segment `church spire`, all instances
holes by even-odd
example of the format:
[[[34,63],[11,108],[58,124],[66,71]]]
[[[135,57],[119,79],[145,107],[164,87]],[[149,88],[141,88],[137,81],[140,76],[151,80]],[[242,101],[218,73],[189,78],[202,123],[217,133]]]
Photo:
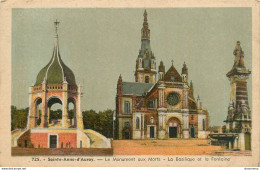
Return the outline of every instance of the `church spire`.
[[[147,13],[145,9],[143,16],[144,16],[143,27],[141,31],[141,37],[142,39],[146,39],[150,40],[150,30],[148,26]]]
[[[144,16],[143,25],[142,29],[141,30],[141,48],[139,51],[138,57],[136,61],[136,65],[135,78],[136,82],[149,83],[155,83],[156,81],[156,60],[154,54],[151,49],[150,42],[150,30],[148,26],[147,13],[145,9],[143,16]]]

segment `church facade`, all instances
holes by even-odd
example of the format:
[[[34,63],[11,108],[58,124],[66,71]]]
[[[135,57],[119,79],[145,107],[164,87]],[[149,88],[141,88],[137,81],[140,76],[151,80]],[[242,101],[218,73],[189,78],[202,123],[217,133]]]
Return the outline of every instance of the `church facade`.
[[[144,15],[143,27],[141,30],[141,47],[136,61],[135,82],[129,82],[123,81],[123,78],[120,74],[117,84],[116,104],[115,139],[162,139],[185,138],[206,138],[206,131],[208,127],[209,117],[208,111],[203,107],[199,97],[195,100],[193,93],[193,84],[188,82],[188,68],[184,61],[183,67],[180,74],[173,65],[166,71],[162,60],[157,71],[156,64],[156,60],[154,54],[151,49],[150,42],[150,31],[147,18],[147,13],[145,10]]]

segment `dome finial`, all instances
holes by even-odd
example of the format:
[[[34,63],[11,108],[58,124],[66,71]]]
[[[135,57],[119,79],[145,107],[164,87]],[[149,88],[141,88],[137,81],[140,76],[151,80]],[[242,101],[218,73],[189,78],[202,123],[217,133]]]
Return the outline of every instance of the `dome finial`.
[[[56,32],[56,36],[58,36],[58,27],[60,22],[56,19],[56,21],[54,23]]]
[[[55,23],[54,21],[55,29],[55,44],[57,47],[58,43],[58,27],[60,22],[56,19]]]

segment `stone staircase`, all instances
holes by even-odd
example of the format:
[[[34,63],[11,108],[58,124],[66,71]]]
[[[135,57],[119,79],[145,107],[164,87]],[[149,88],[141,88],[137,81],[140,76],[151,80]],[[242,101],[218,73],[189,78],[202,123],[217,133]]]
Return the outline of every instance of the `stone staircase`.
[[[90,148],[111,148],[111,140],[107,138],[101,134],[95,131],[90,129],[83,130],[83,132],[89,137],[90,141]]]

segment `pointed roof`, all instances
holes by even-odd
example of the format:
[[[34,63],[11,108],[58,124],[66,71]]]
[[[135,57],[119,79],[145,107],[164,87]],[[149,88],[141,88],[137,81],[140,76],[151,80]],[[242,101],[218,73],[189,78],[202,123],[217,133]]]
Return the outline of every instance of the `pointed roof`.
[[[148,23],[147,14],[146,9],[144,12],[144,16],[143,14],[144,18],[142,32],[142,39],[146,39],[150,40],[150,31]]]
[[[58,38],[58,34],[57,30],[59,22],[56,19],[56,22],[54,22],[56,29],[55,41],[52,58],[51,59],[49,62],[45,67],[41,69],[37,76],[35,86],[42,84],[42,83],[45,79],[46,83],[47,84],[60,84],[66,80],[70,85],[75,85],[76,83],[74,74],[70,68],[65,65],[61,58],[59,50]]]
[[[188,74],[188,69],[185,62],[184,62],[182,70],[182,74]]]
[[[172,65],[166,73],[165,76],[164,81],[172,81],[171,77],[174,76],[174,82],[182,82],[182,79],[180,75],[176,69],[173,65],[173,62]]]
[[[165,67],[162,60],[161,62],[160,60],[159,71],[160,72],[165,72]]]
[[[150,31],[148,23],[147,14],[146,9],[144,12],[144,17],[143,26],[141,30],[141,49],[140,49],[138,57],[141,58],[143,58],[143,68],[146,69],[151,69],[151,59],[155,59],[155,57],[151,50],[150,41]]]

